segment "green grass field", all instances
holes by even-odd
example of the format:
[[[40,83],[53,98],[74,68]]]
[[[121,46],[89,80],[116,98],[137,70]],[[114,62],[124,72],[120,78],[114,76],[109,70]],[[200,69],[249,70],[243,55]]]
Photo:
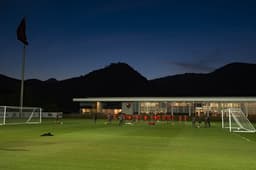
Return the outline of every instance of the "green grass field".
[[[227,130],[221,129],[219,123],[213,123],[213,127],[209,128],[191,128],[191,122],[178,122],[170,123],[162,122],[158,123],[154,126],[150,126],[143,121],[134,125],[126,125],[119,127],[117,121],[110,125],[105,125],[103,120],[98,121],[95,126],[92,120],[78,119],[64,119],[62,124],[55,124],[54,120],[43,121],[42,125],[18,125],[0,126],[0,170],[82,170],[86,169],[95,170],[177,170],[193,169],[198,170],[205,170],[209,169],[216,170],[220,169],[227,170],[256,170],[256,134],[229,133]],[[46,132],[51,132],[55,136],[39,136]]]

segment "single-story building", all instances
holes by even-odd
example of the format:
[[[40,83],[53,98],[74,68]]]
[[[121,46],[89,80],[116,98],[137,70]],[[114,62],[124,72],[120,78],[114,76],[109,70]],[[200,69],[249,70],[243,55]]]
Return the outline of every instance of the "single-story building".
[[[256,97],[90,97],[86,98],[74,98],[73,101],[75,102],[79,102],[80,106],[80,111],[82,115],[93,113],[112,114],[117,114],[121,112],[130,115],[140,115],[155,114],[178,115],[185,115],[190,116],[196,114],[209,114],[213,117],[220,117],[221,114],[221,110],[229,108],[238,108],[242,110],[248,117],[256,118]]]

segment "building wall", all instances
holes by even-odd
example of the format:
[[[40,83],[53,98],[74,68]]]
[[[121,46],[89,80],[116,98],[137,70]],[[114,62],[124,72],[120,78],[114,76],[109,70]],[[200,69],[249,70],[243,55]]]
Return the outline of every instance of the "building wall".
[[[123,113],[132,115],[133,114],[135,113],[135,106],[134,108],[135,102],[122,102],[122,108],[121,108]]]
[[[160,102],[148,102],[138,101],[136,102],[111,102],[113,103],[107,102],[84,102],[80,104],[81,108],[81,112],[85,114],[87,113],[100,112],[107,114],[109,113],[114,114],[118,114],[116,113],[122,112],[126,114],[160,114],[183,115],[187,115],[191,116],[193,114],[209,114],[209,113],[213,116],[217,117],[221,115],[221,110],[228,108],[241,108],[243,112],[247,115],[254,116],[256,117],[256,102],[199,102],[168,102],[164,101]]]

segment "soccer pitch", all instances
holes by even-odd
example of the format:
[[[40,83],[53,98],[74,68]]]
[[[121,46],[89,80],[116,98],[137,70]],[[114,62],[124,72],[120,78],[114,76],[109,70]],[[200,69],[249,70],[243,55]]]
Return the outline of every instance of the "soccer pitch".
[[[78,119],[64,119],[62,124],[55,124],[54,120],[43,121],[42,125],[18,125],[0,126],[0,153],[1,157],[0,162],[0,170],[82,170],[86,169],[95,170],[177,170],[206,170],[210,169],[215,170],[256,170],[256,134],[242,133],[230,133],[226,130],[220,128],[221,124],[212,122],[212,128],[192,128],[191,122],[159,122],[155,126],[149,125],[144,121],[131,125],[118,126],[118,122],[114,121],[112,125],[106,125],[103,120],[99,120],[95,125],[92,120]],[[55,136],[39,136],[46,132],[50,132]]]

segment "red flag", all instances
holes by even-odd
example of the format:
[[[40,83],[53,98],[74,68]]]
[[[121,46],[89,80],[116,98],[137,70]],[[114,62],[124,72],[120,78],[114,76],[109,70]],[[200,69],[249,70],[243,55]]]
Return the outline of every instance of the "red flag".
[[[25,17],[24,17],[19,25],[17,29],[17,39],[19,40],[26,45],[28,45],[28,41],[27,40],[25,30],[26,32],[26,24]]]

